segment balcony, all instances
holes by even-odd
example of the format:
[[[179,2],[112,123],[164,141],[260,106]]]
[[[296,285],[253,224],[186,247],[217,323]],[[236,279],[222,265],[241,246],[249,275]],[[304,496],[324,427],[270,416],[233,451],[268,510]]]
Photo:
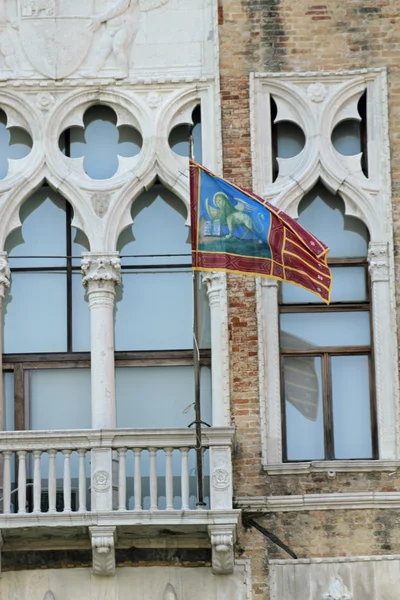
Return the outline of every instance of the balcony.
[[[8,548],[14,551],[24,548],[28,529],[30,539],[40,543],[44,538],[49,549],[62,546],[62,539],[68,539],[69,547],[82,536],[92,548],[94,572],[99,575],[112,575],[115,570],[115,548],[119,541],[129,538],[136,540],[179,535],[180,539],[197,537],[211,546],[214,573],[230,573],[233,568],[233,547],[240,511],[232,510],[232,469],[231,452],[234,436],[234,428],[211,428],[203,430],[203,440],[206,506],[202,508],[196,507],[195,432],[188,429],[140,429],[8,432],[0,434],[0,474],[3,492],[0,504],[0,526],[4,553]]]

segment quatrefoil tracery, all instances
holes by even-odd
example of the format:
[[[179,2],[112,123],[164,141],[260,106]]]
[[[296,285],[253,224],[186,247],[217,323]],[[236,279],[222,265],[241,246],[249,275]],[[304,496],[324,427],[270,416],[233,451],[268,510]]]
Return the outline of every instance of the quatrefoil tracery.
[[[133,158],[140,153],[142,146],[142,138],[138,130],[129,125],[117,125],[117,116],[114,110],[108,106],[100,105],[93,105],[84,112],[83,119],[84,127],[74,126],[64,131],[60,137],[59,144],[60,149],[68,158],[75,159],[84,158],[83,163],[84,172],[92,179],[101,180],[112,178],[117,173],[121,158]]]

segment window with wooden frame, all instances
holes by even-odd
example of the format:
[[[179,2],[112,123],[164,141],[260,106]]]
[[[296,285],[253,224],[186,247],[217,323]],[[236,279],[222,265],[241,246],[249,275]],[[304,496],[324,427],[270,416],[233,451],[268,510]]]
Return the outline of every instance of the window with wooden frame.
[[[89,362],[90,340],[88,303],[81,283],[80,262],[81,253],[88,250],[88,243],[85,235],[71,225],[73,215],[71,206],[57,193],[46,185],[32,195],[21,207],[20,216],[22,227],[13,231],[7,238],[5,249],[8,253],[11,270],[11,285],[5,296],[4,305],[4,347],[3,368],[5,372],[6,427],[14,430],[77,428],[90,427],[90,383]]]
[[[282,284],[280,292],[280,327],[283,459],[289,461],[348,459],[372,459],[378,457],[372,345],[370,291],[367,263],[368,235],[367,229],[359,220],[344,215],[344,204],[340,198],[329,193],[322,185],[318,185],[301,202],[299,208],[299,222],[330,247],[329,263],[332,270],[333,282],[331,302],[329,306],[319,302],[317,297],[293,285]]]

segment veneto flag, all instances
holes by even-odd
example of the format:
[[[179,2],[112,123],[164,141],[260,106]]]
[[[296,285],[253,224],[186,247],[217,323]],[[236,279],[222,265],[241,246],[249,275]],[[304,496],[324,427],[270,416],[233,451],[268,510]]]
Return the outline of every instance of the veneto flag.
[[[190,160],[191,219],[192,255],[193,269],[197,271],[218,271],[276,279],[297,285],[315,294],[328,304],[330,300],[331,284],[331,273],[327,263],[328,248],[312,234],[290,217],[260,197],[217,176],[198,163]]]

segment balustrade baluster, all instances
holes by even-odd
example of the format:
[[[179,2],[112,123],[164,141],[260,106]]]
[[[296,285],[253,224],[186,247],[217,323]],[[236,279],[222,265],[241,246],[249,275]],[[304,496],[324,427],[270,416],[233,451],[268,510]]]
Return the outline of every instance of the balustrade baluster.
[[[134,510],[142,510],[142,505],[141,501],[142,493],[141,468],[141,456],[142,448],[135,448],[134,451]]]
[[[17,452],[18,458],[18,513],[26,513],[26,460],[27,452],[22,450]]]
[[[33,451],[34,461],[34,470],[33,493],[33,513],[41,513],[41,457],[42,451],[38,450]]]
[[[127,448],[118,448],[119,457],[118,480],[118,510],[122,511],[126,509],[126,458]]]
[[[70,464],[71,450],[63,450],[62,452],[64,456],[63,488],[64,512],[71,512],[71,468]]]
[[[173,481],[172,460],[172,456],[173,448],[165,448],[166,466],[165,478],[166,498],[166,510],[173,510]]]
[[[52,449],[48,451],[49,459],[48,487],[49,508],[48,512],[52,513],[56,512],[56,462],[57,450]]]
[[[186,510],[189,509],[189,479],[188,458],[189,448],[181,448],[181,484],[182,506],[182,510]]]
[[[11,467],[10,463],[11,455],[11,451],[4,451],[3,454],[4,459],[3,470],[3,513],[7,514],[11,512]]]
[[[82,449],[78,449],[79,461],[79,512],[86,512],[86,454],[86,450]]]
[[[156,460],[157,448],[149,448],[150,464],[150,510],[158,510],[158,502],[157,481],[157,469]]]

